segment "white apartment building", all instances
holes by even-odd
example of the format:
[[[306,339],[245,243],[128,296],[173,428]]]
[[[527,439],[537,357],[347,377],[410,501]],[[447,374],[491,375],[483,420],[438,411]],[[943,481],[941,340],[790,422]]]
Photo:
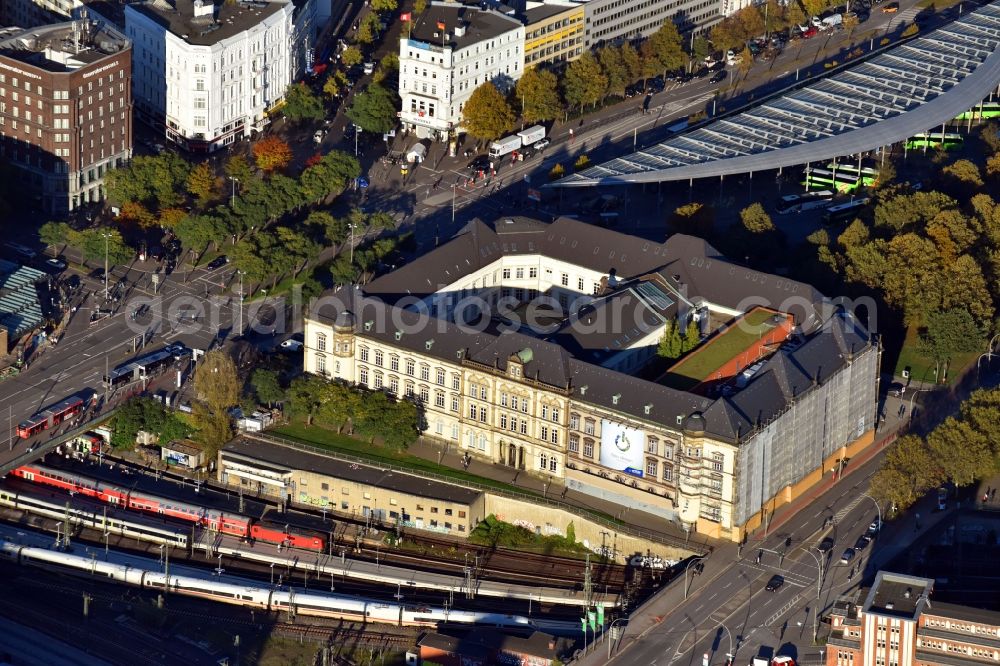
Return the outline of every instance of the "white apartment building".
[[[525,28],[519,20],[496,11],[450,3],[435,2],[417,18],[409,35],[400,39],[400,59],[399,92],[401,103],[400,118],[404,128],[415,132],[418,137],[446,140],[460,130],[464,105],[476,88],[484,82],[491,81],[504,91],[519,79],[524,69]]]
[[[293,57],[294,5],[290,2],[227,2],[214,4],[209,0],[154,0],[125,7],[126,34],[133,40],[134,100],[141,118],[156,127],[163,127],[167,138],[188,150],[199,152],[212,152],[262,129],[268,123],[268,113],[279,104],[294,75]]]
[[[646,37],[657,31],[666,20],[673,20],[681,32],[686,33],[691,30],[704,30],[721,19],[724,14],[719,13],[733,1],[730,0],[672,0],[580,0],[585,10],[585,22],[584,45],[586,49],[595,49],[605,44],[616,43]]]

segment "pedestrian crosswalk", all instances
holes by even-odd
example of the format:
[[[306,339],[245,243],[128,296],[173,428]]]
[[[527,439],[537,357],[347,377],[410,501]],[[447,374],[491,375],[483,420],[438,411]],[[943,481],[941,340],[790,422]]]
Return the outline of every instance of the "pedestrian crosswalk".
[[[914,18],[925,8],[918,4],[908,8],[896,14],[892,19],[887,27],[890,28],[900,25],[906,25],[913,22]]]

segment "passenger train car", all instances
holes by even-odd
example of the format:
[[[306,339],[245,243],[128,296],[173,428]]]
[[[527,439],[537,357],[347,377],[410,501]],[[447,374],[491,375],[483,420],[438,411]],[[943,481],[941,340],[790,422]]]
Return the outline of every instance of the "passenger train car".
[[[172,593],[181,594],[268,611],[286,611],[292,608],[296,614],[406,626],[434,627],[443,622],[498,627],[535,627],[531,619],[522,616],[476,611],[465,611],[385,602],[313,591],[264,587],[255,581],[233,577],[224,582],[209,572],[199,575],[189,569],[182,575],[165,574],[156,570],[157,563],[149,560],[146,567],[101,560],[68,552],[57,551],[0,540],[0,558],[21,564],[72,572],[81,571],[88,575],[100,575],[116,581],[151,589],[166,589]]]
[[[39,464],[29,464],[11,470],[14,476],[36,483],[55,487],[113,505],[196,523],[208,529],[232,536],[321,552],[326,546],[324,535],[307,534],[286,530],[285,526],[213,509],[157,496],[143,491],[127,489],[69,472],[52,468]]]

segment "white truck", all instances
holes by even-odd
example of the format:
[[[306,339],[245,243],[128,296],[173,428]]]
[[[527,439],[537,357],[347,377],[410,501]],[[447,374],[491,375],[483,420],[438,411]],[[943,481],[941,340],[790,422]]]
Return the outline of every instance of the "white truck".
[[[515,134],[491,143],[489,150],[489,156],[492,158],[497,158],[510,153],[522,147],[522,136]]]
[[[540,125],[535,125],[517,133],[517,136],[521,137],[521,146],[526,147],[530,146],[544,138],[546,134],[546,130],[544,126]]]
[[[821,20],[825,28],[831,28],[843,25],[843,16],[836,13]]]

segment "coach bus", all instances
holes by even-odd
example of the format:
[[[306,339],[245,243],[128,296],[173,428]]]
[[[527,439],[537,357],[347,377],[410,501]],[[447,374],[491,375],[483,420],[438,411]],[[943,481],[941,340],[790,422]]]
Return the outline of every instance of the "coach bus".
[[[853,201],[840,204],[829,207],[823,217],[823,223],[827,225],[837,224],[855,218],[858,212],[869,203],[869,198],[860,198]]]
[[[1000,103],[996,102],[990,102],[975,106],[959,115],[955,117],[955,121],[985,119],[993,119],[1000,118]]]
[[[141,380],[146,381],[158,375],[173,363],[174,359],[173,354],[168,350],[164,349],[159,351],[137,358],[116,367],[107,375],[103,379],[105,386],[111,390]]]
[[[853,193],[860,187],[874,185],[875,178],[870,176],[854,174],[847,171],[833,171],[815,168],[808,168],[805,173],[805,179],[802,184],[808,189],[819,188],[832,189],[840,193]]]
[[[84,410],[84,401],[78,397],[71,397],[38,412],[21,422],[17,426],[17,435],[23,439],[29,438],[41,431],[51,428],[76,415]]]
[[[906,148],[909,150],[929,148],[949,150],[956,150],[962,148],[964,144],[964,139],[961,134],[945,132],[927,132],[917,134],[910,138],[906,143]]]

